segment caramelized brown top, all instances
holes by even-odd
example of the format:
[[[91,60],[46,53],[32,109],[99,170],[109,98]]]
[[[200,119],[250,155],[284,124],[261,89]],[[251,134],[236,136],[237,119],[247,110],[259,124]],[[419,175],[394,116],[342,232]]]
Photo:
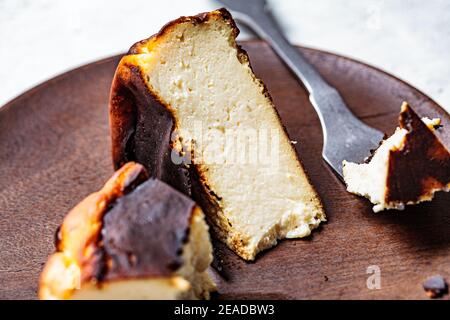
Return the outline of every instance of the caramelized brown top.
[[[102,234],[103,251],[108,260],[108,269],[106,277],[110,279],[129,277],[148,276],[170,276],[174,270],[178,269],[182,265],[181,255],[183,246],[187,240],[191,218],[195,203],[190,199],[158,180],[151,179],[143,183],[131,193],[117,200],[113,207],[105,216]]]

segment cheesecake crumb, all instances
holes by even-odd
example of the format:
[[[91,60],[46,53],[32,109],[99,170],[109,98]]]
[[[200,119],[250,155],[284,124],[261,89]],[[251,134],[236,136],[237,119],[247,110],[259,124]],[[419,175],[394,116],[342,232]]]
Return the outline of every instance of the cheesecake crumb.
[[[427,278],[423,284],[423,287],[428,297],[433,298],[438,298],[443,296],[443,295],[448,293],[448,286],[445,280],[442,276],[438,275]]]

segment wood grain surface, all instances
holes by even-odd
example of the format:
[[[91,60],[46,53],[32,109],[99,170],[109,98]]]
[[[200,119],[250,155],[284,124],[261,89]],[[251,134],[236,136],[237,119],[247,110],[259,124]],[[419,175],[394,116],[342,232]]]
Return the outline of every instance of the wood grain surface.
[[[292,139],[298,141],[296,147],[325,205],[328,221],[308,239],[282,241],[278,246],[260,255],[254,263],[246,263],[222,245],[216,245],[229,280],[219,279],[219,298],[353,299],[378,298],[421,299],[426,297],[421,285],[426,277],[440,273],[450,281],[450,193],[440,193],[433,202],[407,208],[402,212],[373,213],[367,200],[347,193],[343,185],[321,159],[322,137],[320,124],[304,90],[265,43],[259,41],[243,42],[243,47],[248,51],[255,72],[267,85],[283,121]],[[119,57],[113,57],[71,71],[44,83],[12,101],[0,109],[0,299],[35,299],[39,274],[47,257],[54,249],[54,233],[67,211],[88,194],[99,189],[112,173],[107,107],[109,88]],[[352,60],[316,50],[301,49],[327,80],[338,89],[355,114],[369,124],[391,134],[395,128],[401,102],[406,99],[421,116],[442,117],[444,126],[440,135],[446,144],[450,144],[450,117],[428,97],[405,83],[383,72]],[[377,265],[381,272],[381,289],[367,289],[367,267]]]

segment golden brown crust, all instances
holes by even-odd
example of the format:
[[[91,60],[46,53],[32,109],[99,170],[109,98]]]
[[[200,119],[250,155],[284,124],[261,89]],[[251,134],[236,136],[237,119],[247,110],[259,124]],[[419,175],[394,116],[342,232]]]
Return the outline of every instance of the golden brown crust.
[[[409,132],[405,135],[403,147],[398,150],[391,150],[389,156],[389,160],[387,181],[386,202],[391,203],[399,202],[406,203],[410,202],[414,203],[423,200],[428,200],[432,198],[434,192],[438,189],[444,189],[450,182],[450,153],[448,149],[438,138],[435,134],[405,102],[399,117],[400,128],[407,130]]]

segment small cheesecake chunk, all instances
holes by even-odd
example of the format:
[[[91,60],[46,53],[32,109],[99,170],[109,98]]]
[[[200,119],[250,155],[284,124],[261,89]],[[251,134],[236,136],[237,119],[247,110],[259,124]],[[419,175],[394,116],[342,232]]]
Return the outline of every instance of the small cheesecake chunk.
[[[373,210],[377,212],[387,209],[403,210],[406,206],[432,200],[436,191],[449,191],[450,183],[450,153],[448,147],[444,145],[435,132],[440,125],[440,119],[420,118],[405,101],[402,105],[399,120],[400,125],[392,136],[384,140],[368,162],[360,164],[343,161],[343,175],[349,192],[366,197],[374,204]]]
[[[143,166],[133,163],[127,163],[109,180],[101,190],[89,196],[68,213],[57,234],[57,250],[48,260],[41,275],[39,287],[39,299],[192,299],[209,298],[210,292],[216,288],[206,271],[212,261],[212,248],[207,227],[201,209],[190,199],[159,180],[149,179],[146,171]]]
[[[273,246],[281,239],[306,237],[325,220],[325,214],[319,197],[310,182],[282,124],[266,87],[253,73],[246,53],[236,42],[238,30],[230,14],[223,9],[190,17],[183,17],[169,23],[157,34],[132,46],[129,52],[119,63],[111,89],[110,116],[113,160],[116,168],[128,161],[135,161],[145,165],[151,176],[162,180],[195,199],[202,208],[216,236],[244,259],[253,260],[258,252]]]
[[[425,291],[427,296],[434,299],[435,298],[439,298],[448,293],[448,285],[445,279],[445,278],[440,275],[437,275],[427,278],[423,284],[423,287]]]

